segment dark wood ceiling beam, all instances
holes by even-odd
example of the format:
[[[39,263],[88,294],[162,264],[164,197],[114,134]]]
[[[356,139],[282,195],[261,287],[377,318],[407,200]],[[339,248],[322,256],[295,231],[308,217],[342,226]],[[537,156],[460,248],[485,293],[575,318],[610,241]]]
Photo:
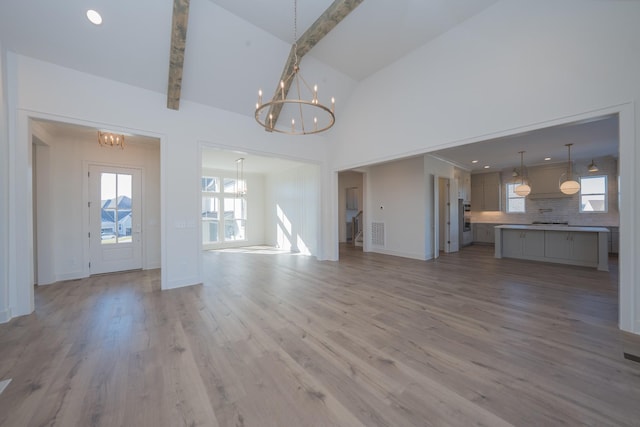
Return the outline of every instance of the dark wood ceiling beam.
[[[186,40],[190,0],[174,0],[173,9],[170,56],[167,98],[167,108],[177,110],[179,109],[183,68]]]
[[[307,30],[297,41],[297,50],[298,62],[325,36],[364,0],[335,0],[311,26]],[[292,80],[285,80],[293,71],[295,60],[295,49],[293,45],[286,62],[278,85],[274,93],[280,93],[280,81],[285,81],[285,85],[284,89],[286,98],[292,82]],[[276,104],[270,108],[266,116],[273,115],[273,127],[277,122],[282,108],[282,104]]]

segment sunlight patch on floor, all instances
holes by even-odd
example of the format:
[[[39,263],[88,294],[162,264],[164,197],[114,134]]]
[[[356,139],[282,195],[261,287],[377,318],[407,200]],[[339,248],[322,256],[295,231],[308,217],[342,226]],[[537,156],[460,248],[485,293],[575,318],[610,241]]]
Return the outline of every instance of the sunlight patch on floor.
[[[0,381],[0,394],[2,393],[9,384],[11,381],[11,379],[7,379],[7,380]]]
[[[257,245],[259,246],[252,246],[233,248],[215,249],[210,251],[236,253],[261,254],[269,254],[273,255],[282,254],[299,255],[303,255],[303,254],[281,249],[275,247],[269,246]]]

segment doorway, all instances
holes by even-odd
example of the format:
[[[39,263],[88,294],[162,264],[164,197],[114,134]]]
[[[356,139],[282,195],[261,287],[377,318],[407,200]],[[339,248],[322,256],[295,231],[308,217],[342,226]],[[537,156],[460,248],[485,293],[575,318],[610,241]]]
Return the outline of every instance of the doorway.
[[[97,274],[142,268],[141,213],[141,169],[96,165],[89,165],[89,195],[90,259],[89,267],[91,274]]]

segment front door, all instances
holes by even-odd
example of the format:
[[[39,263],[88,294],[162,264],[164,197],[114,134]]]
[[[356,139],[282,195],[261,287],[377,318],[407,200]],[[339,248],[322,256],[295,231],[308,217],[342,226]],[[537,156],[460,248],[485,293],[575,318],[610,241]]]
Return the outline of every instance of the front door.
[[[97,165],[89,165],[89,182],[90,270],[90,274],[97,274],[142,268],[141,223],[141,171],[137,169]]]

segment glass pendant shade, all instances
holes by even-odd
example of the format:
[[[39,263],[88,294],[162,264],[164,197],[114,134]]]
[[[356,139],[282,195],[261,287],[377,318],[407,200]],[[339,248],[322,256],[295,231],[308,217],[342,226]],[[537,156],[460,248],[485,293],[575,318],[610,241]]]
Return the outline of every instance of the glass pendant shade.
[[[517,195],[524,197],[530,194],[531,190],[530,186],[526,184],[521,184],[517,186],[516,187],[514,191]]]
[[[577,181],[573,180],[568,180],[564,182],[560,185],[560,189],[562,193],[569,195],[571,195],[575,194],[580,191],[580,185]]]
[[[574,180],[572,174],[571,151],[571,146],[574,144],[565,144],[568,149],[568,170],[566,174],[562,174],[560,178],[560,191],[564,194],[571,195],[575,194],[580,191],[580,184]],[[566,180],[562,180],[566,177]]]
[[[524,151],[520,151],[519,153],[521,157],[521,165],[519,173],[514,169],[513,176],[515,177],[514,180],[517,181],[519,176],[520,184],[515,187],[514,192],[519,196],[524,197],[528,196],[531,192],[531,188],[528,184],[528,180],[525,179],[525,175],[526,175],[524,167],[523,158]]]

